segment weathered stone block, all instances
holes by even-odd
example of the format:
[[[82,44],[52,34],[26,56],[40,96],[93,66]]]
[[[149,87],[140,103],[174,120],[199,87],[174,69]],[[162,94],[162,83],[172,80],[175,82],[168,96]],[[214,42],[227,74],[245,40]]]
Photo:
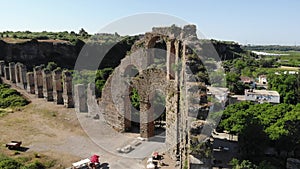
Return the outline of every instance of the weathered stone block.
[[[10,80],[10,71],[8,66],[4,66],[4,75],[6,80]]]
[[[0,76],[4,77],[5,75],[5,68],[4,70],[5,65],[5,61],[1,60],[0,63]]]
[[[26,66],[22,64],[20,64],[20,80],[21,88],[22,88],[26,90],[27,88],[27,77],[26,79],[27,70]]]
[[[21,81],[20,78],[20,71],[21,73],[19,65],[22,64],[18,62],[18,63],[15,64],[15,69],[14,67],[15,71],[16,85],[21,88],[22,88],[22,86],[20,82]]]
[[[15,68],[15,63],[14,62],[10,62],[9,65],[9,72],[10,80],[12,83],[16,83]]]
[[[37,93],[38,98],[44,98],[43,89],[43,82],[42,67],[40,66],[36,66],[34,69],[34,74],[35,90],[36,95]]]
[[[35,86],[34,73],[32,72],[28,72],[26,75],[27,80],[29,87],[27,88],[27,92],[31,94],[35,94]]]
[[[96,99],[95,92],[95,84],[93,83],[88,83],[87,88],[87,99],[89,103],[89,100]]]
[[[61,69],[57,69],[53,71],[53,90],[54,100],[55,100],[57,104],[64,104],[63,96],[63,92],[62,75],[62,71]]]
[[[153,118],[153,111],[148,112],[148,110],[154,110],[150,108],[150,103],[144,102],[140,102],[140,133],[141,137],[145,138],[149,138],[154,136],[154,127],[155,129]]]
[[[63,93],[64,103],[67,108],[74,108],[74,103],[72,89],[72,73],[68,71],[63,71]]]
[[[43,72],[43,90],[44,96],[47,101],[54,101],[53,96],[53,85],[52,72],[50,70],[44,69]]]

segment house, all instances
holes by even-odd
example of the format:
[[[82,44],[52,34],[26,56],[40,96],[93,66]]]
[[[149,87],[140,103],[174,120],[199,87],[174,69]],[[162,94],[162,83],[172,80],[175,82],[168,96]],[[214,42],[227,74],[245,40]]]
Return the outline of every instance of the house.
[[[240,76],[241,82],[243,82],[245,84],[250,84],[255,81],[254,80],[254,79],[246,76]]]
[[[276,91],[266,90],[262,90],[246,89],[245,92],[245,100],[248,101],[252,101],[260,103],[268,102],[269,103],[280,103],[280,96],[278,92]]]

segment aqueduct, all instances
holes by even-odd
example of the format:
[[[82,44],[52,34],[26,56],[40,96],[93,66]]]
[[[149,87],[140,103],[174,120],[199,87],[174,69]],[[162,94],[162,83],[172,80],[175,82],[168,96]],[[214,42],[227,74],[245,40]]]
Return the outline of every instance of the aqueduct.
[[[189,25],[176,32],[168,32],[168,34],[164,34],[164,28],[155,30],[154,32],[146,33],[144,38],[134,44],[128,56],[123,59],[108,80],[102,92],[101,102],[100,106],[104,108],[104,116],[108,124],[118,131],[123,132],[130,130],[131,126],[131,121],[135,121],[138,119],[132,119],[131,114],[133,108],[130,102],[130,95],[132,88],[137,89],[140,99],[140,105],[139,110],[140,116],[138,120],[140,123],[140,136],[149,139],[155,135],[155,127],[154,123],[155,117],[155,112],[153,104],[153,92],[157,90],[161,91],[165,97],[166,127],[165,125],[166,135],[165,142],[170,148],[170,153],[173,158],[182,161],[187,158],[190,136],[190,128],[191,122],[197,120],[197,117],[206,118],[208,113],[206,95],[206,88],[204,84],[196,80],[189,69],[190,61],[190,56],[194,52],[188,45],[190,39],[196,38],[196,31],[194,25]],[[138,71],[133,73],[127,70],[131,67],[135,67]],[[165,60],[160,63],[159,59]]]
[[[169,146],[169,152],[172,158],[180,162],[182,169],[186,160],[189,161],[191,155],[197,158],[203,159],[203,156],[194,153],[188,150],[193,146],[201,142],[201,130],[204,124],[203,120],[207,117],[208,109],[206,94],[206,89],[205,84],[196,80],[189,68],[192,65],[197,67],[202,62],[199,58],[191,57],[193,50],[189,47],[193,39],[197,39],[196,32],[196,27],[193,25],[188,25],[182,28],[173,27],[173,29],[167,28],[153,28],[153,31],[145,34],[143,38],[138,41],[133,45],[131,50],[125,58],[121,60],[121,64],[117,67],[107,81],[102,91],[102,96],[99,105],[103,111],[102,113],[105,120],[111,127],[120,132],[128,132],[132,126],[132,121],[137,120],[140,124],[140,136],[150,140],[155,134],[155,121],[157,110],[154,109],[153,102],[154,92],[158,90],[165,96],[165,105],[166,121],[165,132],[166,130],[165,144]],[[72,72],[59,69],[52,72],[40,66],[35,67],[33,72],[27,72],[26,66],[20,63],[16,64],[12,62],[6,66],[4,61],[0,61],[0,74],[7,80],[32,94],[36,94],[40,98],[44,98],[48,101],[54,101],[58,104],[64,104],[67,108],[71,108],[75,106],[78,112],[86,112],[89,108],[87,104],[87,100],[95,99],[94,89],[95,85],[89,84],[86,93],[86,86],[78,84],[73,87],[72,80]],[[133,119],[132,114],[133,108],[130,102],[130,94],[133,88],[137,89],[139,96],[139,119]],[[206,145],[201,149],[206,149],[210,145]],[[133,67],[138,71],[131,71]],[[195,125],[192,129],[190,125]]]

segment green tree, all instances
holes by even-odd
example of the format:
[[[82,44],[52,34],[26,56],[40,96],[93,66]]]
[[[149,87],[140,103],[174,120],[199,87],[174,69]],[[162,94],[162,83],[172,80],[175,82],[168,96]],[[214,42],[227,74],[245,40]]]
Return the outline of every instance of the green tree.
[[[226,80],[227,86],[231,92],[238,94],[244,94],[244,91],[245,87],[243,83],[241,81],[240,83],[240,78],[239,74],[232,72],[230,72],[226,74]]]
[[[295,75],[291,74],[282,74],[278,75],[274,74],[269,74],[268,77],[268,87],[269,89],[278,91],[280,95],[281,101],[281,102],[291,104],[297,104],[299,101],[300,103],[300,91],[299,82],[300,76],[296,74]]]
[[[57,68],[57,64],[54,62],[48,62],[47,67],[46,65],[46,69],[50,70],[51,71],[55,70]]]
[[[88,35],[88,34],[82,27],[79,31],[79,35],[83,37],[89,36]]]
[[[234,158],[230,161],[230,165],[232,165],[232,168],[235,169],[255,169],[258,167],[250,161],[248,160],[242,160],[241,163],[238,159]]]

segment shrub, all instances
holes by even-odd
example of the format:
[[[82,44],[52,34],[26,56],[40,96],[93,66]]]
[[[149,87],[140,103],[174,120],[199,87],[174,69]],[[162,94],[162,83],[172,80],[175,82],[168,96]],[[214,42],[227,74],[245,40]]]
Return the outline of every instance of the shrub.
[[[45,165],[44,165],[40,162],[39,161],[35,161],[21,168],[22,169],[45,169],[46,168]]]
[[[13,89],[10,89],[8,85],[2,84],[0,84],[0,106],[1,108],[14,107],[19,107],[24,106],[28,104],[28,101],[20,95],[20,93]]]
[[[19,169],[21,166],[21,164],[13,159],[9,158],[3,158],[0,162],[0,168],[3,169]]]

